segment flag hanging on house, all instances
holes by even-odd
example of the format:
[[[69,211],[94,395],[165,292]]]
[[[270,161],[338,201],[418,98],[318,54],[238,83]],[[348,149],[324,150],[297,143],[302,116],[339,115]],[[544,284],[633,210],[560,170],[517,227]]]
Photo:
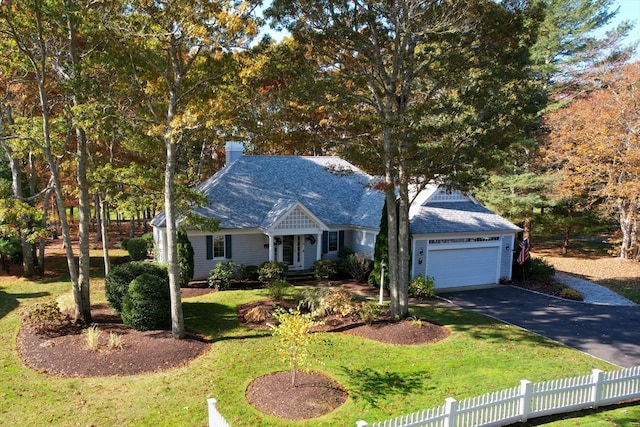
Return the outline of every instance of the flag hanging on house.
[[[529,251],[528,237],[520,243],[520,252],[517,259],[518,264],[522,265],[526,263],[530,256]]]

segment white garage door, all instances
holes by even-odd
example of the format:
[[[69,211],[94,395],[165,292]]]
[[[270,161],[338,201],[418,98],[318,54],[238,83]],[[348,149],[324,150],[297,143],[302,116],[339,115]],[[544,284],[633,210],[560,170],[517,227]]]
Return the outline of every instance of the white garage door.
[[[427,275],[434,277],[436,289],[496,283],[498,264],[498,251],[499,247],[483,247],[481,248],[449,249],[450,250],[432,250],[428,252],[427,269]]]

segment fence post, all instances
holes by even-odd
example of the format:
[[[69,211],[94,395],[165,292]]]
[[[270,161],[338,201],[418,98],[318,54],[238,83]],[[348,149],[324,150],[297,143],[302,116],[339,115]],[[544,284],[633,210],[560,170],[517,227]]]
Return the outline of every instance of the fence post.
[[[519,413],[521,417],[521,422],[526,422],[528,418],[528,415],[531,409],[531,401],[532,383],[527,380],[521,380],[519,393],[520,397],[519,404]]]
[[[216,406],[217,400],[214,398],[209,398],[208,400],[207,398],[208,407],[209,423],[209,427],[215,427],[217,423],[217,418],[216,414],[218,413]]]
[[[356,427],[369,427],[369,425],[366,421],[362,420],[360,420],[356,422]]]
[[[603,371],[598,369],[592,369],[592,381],[591,396],[591,400],[593,408],[597,408],[601,399],[602,389],[602,383]]]
[[[455,427],[455,421],[457,409],[457,401],[453,398],[449,397],[445,399],[445,414],[444,423],[443,427]]]

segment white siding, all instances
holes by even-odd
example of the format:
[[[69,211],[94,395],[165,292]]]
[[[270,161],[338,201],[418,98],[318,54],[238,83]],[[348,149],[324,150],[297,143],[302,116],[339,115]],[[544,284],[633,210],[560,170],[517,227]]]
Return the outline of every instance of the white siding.
[[[164,228],[153,227],[154,249],[154,257],[157,262],[163,264],[167,264],[166,247],[167,243],[166,238],[166,229]]]
[[[425,239],[415,239],[413,244],[412,267],[412,278],[420,274],[426,275],[426,254],[428,241]]]
[[[502,278],[511,279],[511,270],[514,238],[514,234],[492,235],[443,235],[422,236],[414,239],[412,245],[412,258],[411,265],[412,277],[422,274],[434,277],[437,291],[450,288],[496,284]]]
[[[510,281],[512,277],[512,271],[514,244],[514,240],[515,236],[513,235],[502,235],[502,255],[500,273],[500,278],[505,278]]]
[[[218,263],[232,261],[236,264],[253,265],[258,265],[268,259],[268,248],[264,248],[266,241],[264,234],[240,234],[232,235],[231,240],[231,258],[215,258],[211,260],[206,259],[206,234],[200,234],[198,235],[190,235],[189,238],[194,249],[194,280],[204,280],[208,279],[209,273]]]
[[[377,233],[371,231],[361,230],[354,230],[349,233],[350,235],[350,239],[349,243],[346,243],[354,252],[363,254],[372,259],[373,259],[375,245],[375,241]],[[347,240],[345,236],[345,241]]]

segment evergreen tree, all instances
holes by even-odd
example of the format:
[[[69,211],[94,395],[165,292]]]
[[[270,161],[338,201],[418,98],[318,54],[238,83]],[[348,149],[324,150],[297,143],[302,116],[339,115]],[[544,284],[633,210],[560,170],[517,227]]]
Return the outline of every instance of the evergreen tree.
[[[177,249],[179,269],[180,281],[180,286],[186,286],[193,277],[194,271],[194,250],[185,230],[181,226],[177,232]]]

